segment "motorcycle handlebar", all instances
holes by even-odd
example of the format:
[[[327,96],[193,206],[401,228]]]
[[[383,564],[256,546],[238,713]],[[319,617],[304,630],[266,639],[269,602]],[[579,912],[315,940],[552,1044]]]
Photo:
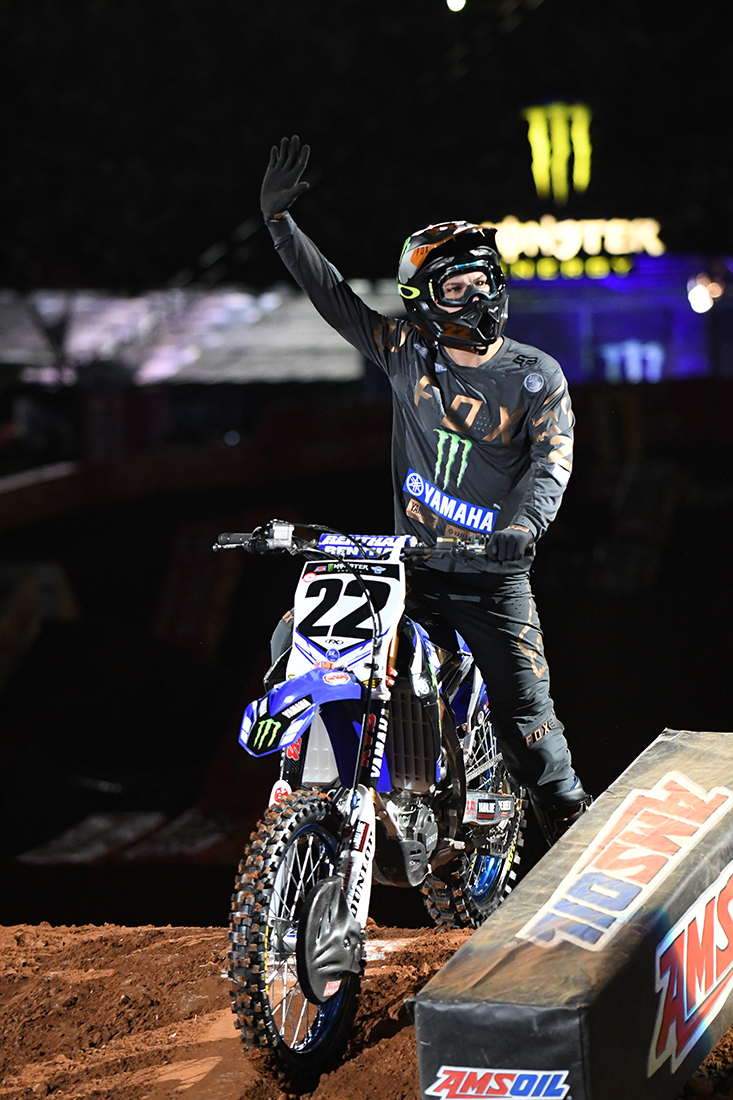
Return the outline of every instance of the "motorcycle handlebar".
[[[214,548],[215,550],[239,546],[247,547],[250,543],[253,537],[251,533],[220,533]]]
[[[286,552],[295,555],[314,551],[329,557],[352,557],[333,548],[325,551],[319,549],[318,540],[306,540],[294,536],[294,524],[274,520],[250,533],[221,533],[213,547],[215,551],[240,547],[250,553]],[[399,554],[402,560],[425,558],[432,555],[447,556],[485,556],[489,537],[476,535],[474,539],[448,538],[439,537],[435,544],[415,543],[403,546]],[[349,546],[358,546],[358,539],[354,537],[354,543],[344,543],[343,550],[348,550]]]

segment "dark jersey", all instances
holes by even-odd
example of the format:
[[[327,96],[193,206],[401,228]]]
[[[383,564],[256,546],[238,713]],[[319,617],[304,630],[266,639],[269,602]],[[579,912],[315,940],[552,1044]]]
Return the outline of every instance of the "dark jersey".
[[[459,367],[443,348],[434,346],[411,322],[386,317],[366,306],[287,214],[268,225],[283,262],[325,320],[358,350],[388,374],[393,393],[392,466],[396,531],[431,543],[437,535],[489,534],[516,522],[528,528],[538,539],[556,515],[572,468],[573,419],[566,381],[558,362],[538,349],[504,338],[501,348],[483,367]],[[534,551],[533,546],[521,561],[509,563],[434,561],[437,568],[513,572],[529,569]]]

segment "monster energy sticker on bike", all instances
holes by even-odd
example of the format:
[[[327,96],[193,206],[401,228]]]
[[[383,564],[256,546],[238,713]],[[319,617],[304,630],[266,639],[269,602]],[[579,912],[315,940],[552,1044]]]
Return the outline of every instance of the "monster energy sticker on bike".
[[[290,727],[294,720],[312,705],[312,697],[308,695],[291,704],[274,716],[266,713],[254,723],[247,738],[247,749],[255,755],[263,755],[274,750],[281,739],[286,729]]]
[[[403,484],[403,490],[416,500],[424,504],[437,515],[449,520],[455,525],[472,531],[492,533],[497,513],[493,510],[482,508],[460,498],[452,496],[442,491],[421,475],[410,468]]]
[[[251,747],[254,752],[260,752],[268,750],[276,743],[280,731],[283,725],[282,721],[273,718],[269,717],[261,719],[256,723],[251,736]]]

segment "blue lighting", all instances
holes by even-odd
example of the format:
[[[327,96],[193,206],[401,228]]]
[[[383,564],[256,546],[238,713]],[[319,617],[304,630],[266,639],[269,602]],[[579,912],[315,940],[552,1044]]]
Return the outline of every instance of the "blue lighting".
[[[516,340],[537,346],[557,358],[571,383],[653,383],[672,378],[689,378],[733,371],[715,362],[709,334],[710,314],[694,312],[688,297],[689,284],[706,265],[700,256],[667,253],[658,257],[643,255],[631,258],[630,270],[591,275],[586,272],[571,277],[538,275],[528,278],[507,277],[510,301],[507,335]],[[713,310],[725,330],[731,327],[733,314],[722,293]]]

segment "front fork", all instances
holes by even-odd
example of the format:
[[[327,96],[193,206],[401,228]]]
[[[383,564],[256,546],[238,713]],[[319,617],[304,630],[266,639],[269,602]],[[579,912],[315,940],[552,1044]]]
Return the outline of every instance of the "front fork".
[[[398,642],[398,631],[394,633],[388,654],[386,683],[372,690],[369,705],[365,712],[360,735],[354,781],[344,813],[346,818],[342,837],[338,867],[349,909],[363,930],[368,917],[372,880],[372,870],[376,844],[376,832],[375,797],[385,751],[389,727],[391,700],[389,691],[395,680]]]

